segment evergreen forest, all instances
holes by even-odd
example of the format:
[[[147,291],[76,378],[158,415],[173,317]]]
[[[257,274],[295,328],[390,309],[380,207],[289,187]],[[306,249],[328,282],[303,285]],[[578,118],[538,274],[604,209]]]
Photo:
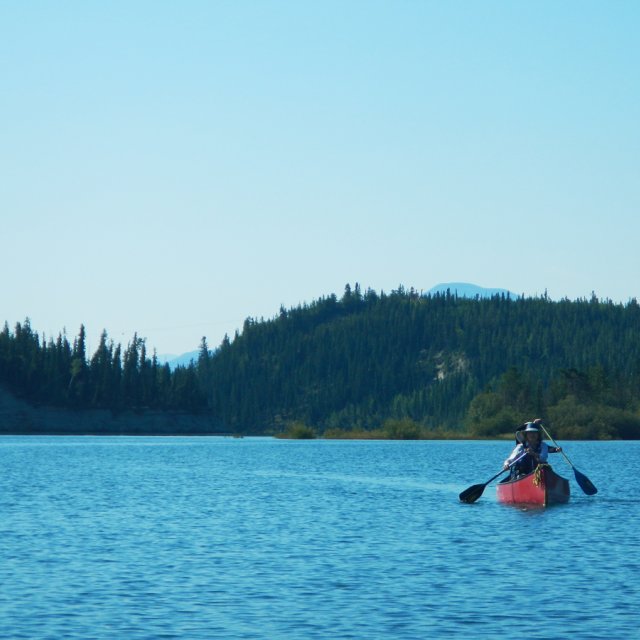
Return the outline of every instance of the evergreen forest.
[[[425,296],[401,286],[390,293],[347,285],[341,297],[333,294],[291,309],[281,308],[278,315],[268,320],[247,318],[241,330],[211,351],[203,337],[197,362],[173,369],[148,354],[145,340],[136,336],[125,348],[113,342],[104,331],[95,354],[87,354],[84,326],[71,344],[64,333],[49,341],[33,330],[28,320],[0,331],[0,385],[33,405],[87,409],[175,411],[211,415],[229,432],[241,434],[277,434],[290,431],[308,436],[321,435],[340,437],[381,433],[391,437],[492,437],[512,433],[524,420],[543,417],[557,438],[640,439],[640,306],[634,298],[624,305],[597,298],[553,301],[546,296],[531,298],[496,295],[490,298],[462,298],[448,292]]]

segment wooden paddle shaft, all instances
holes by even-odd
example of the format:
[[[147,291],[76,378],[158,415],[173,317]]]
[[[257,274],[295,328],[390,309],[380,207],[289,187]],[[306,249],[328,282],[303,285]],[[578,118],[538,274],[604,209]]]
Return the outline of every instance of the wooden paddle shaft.
[[[544,426],[540,423],[539,423],[546,436],[550,439],[557,448],[561,449],[560,452],[564,457],[570,465],[571,467],[575,469],[575,467],[571,461],[562,449],[548,432]]]

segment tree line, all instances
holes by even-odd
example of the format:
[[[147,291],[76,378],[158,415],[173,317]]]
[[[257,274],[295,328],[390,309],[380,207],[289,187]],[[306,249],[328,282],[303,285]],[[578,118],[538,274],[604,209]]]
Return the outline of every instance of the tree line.
[[[86,351],[86,328],[81,324],[78,336],[70,343],[65,333],[58,334],[57,338],[47,340],[32,329],[29,318],[11,330],[6,322],[0,334],[0,382],[17,396],[34,404],[81,409],[109,409],[116,412],[128,409],[147,409],[198,412],[205,410],[205,397],[199,385],[196,368],[192,367],[179,367],[172,371],[167,364],[159,364],[155,351],[149,358],[145,340],[135,335],[125,348],[109,339],[106,331],[102,332],[97,350],[89,357]]]
[[[210,413],[230,431],[241,433],[278,433],[297,423],[318,432],[376,431],[386,424],[404,424],[406,432],[448,431],[489,437],[511,431],[524,420],[539,416],[553,424],[556,437],[640,438],[640,306],[634,298],[624,305],[597,298],[553,301],[546,296],[531,298],[497,295],[490,298],[464,298],[448,293],[424,296],[401,286],[388,294],[347,285],[341,297],[333,294],[290,309],[283,308],[270,320],[248,318],[241,329],[211,352],[203,338],[197,363],[172,370],[147,354],[145,341],[135,336],[125,349],[109,340],[105,331],[93,356],[87,356],[83,326],[71,345],[63,334],[46,342],[26,322],[0,332],[0,382],[31,402],[83,408],[148,408]]]

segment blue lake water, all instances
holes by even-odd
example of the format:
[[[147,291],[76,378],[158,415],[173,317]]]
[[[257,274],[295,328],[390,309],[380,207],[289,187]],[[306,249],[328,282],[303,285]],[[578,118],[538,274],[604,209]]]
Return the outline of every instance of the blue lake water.
[[[565,452],[599,489],[597,497],[583,495],[562,455],[551,456],[554,468],[571,481],[572,498],[568,505],[526,510],[497,504],[494,482],[473,506],[458,502],[459,491],[493,477],[512,448],[509,442],[440,442],[285,441],[256,438],[129,438],[1,437],[0,446],[0,638],[123,638],[363,639],[464,638],[640,638],[639,442],[565,442]]]

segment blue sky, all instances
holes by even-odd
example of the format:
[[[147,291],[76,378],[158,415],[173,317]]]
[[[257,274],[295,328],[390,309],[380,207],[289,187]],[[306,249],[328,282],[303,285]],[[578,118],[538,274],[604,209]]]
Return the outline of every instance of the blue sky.
[[[426,290],[440,282],[462,281],[536,296],[546,290],[553,299],[597,296],[623,302],[640,295],[640,182],[638,178],[640,139],[640,3],[633,2],[309,1],[134,1],[0,2],[0,112],[1,318],[12,325],[28,316],[34,329],[52,336],[64,328],[73,337],[84,322],[93,350],[102,329],[124,346],[136,330],[159,354],[195,350],[204,334],[213,348],[248,317],[273,317],[279,309],[343,291],[346,282],[389,292],[400,284]]]

